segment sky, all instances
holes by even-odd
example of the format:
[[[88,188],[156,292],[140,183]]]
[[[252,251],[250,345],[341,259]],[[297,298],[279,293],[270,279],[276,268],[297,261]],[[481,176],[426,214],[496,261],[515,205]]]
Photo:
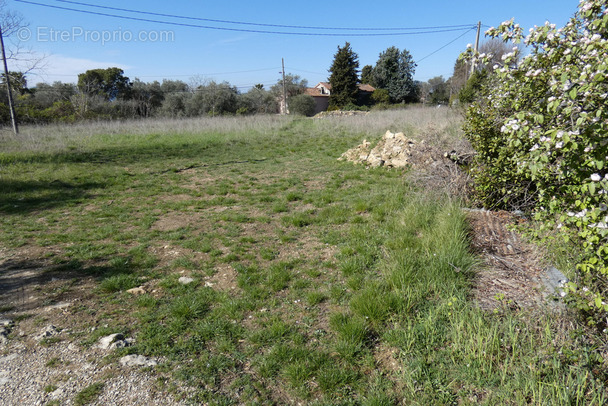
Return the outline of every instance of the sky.
[[[223,0],[207,1],[111,0],[105,1],[83,0],[7,0],[7,9],[20,13],[28,25],[7,40],[9,48],[20,40],[20,46],[44,58],[42,67],[27,75],[30,87],[40,82],[76,82],[78,74],[90,69],[120,67],[131,80],[138,78],[145,82],[167,79],[176,79],[191,83],[211,80],[226,81],[243,91],[260,82],[268,88],[280,79],[282,58],[287,72],[298,75],[312,86],[328,79],[328,71],[338,47],[348,42],[359,57],[360,67],[375,64],[380,53],[391,46],[408,50],[417,64],[414,79],[423,82],[440,75],[446,79],[451,76],[455,61],[468,44],[475,43],[477,21],[482,23],[481,44],[484,40],[484,30],[513,18],[525,29],[548,22],[563,26],[576,11],[579,0],[459,0],[320,1],[243,1]],[[23,67],[12,61],[8,69],[19,70]],[[291,28],[278,26],[317,27],[313,28]],[[68,9],[81,10],[98,14],[77,12]],[[386,28],[401,28],[397,32]]]

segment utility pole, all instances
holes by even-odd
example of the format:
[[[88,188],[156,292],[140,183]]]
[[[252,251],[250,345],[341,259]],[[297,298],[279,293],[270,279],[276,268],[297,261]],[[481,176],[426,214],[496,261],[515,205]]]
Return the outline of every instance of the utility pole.
[[[476,67],[478,48],[479,48],[479,44],[481,25],[481,21],[479,21],[477,27],[477,31],[475,45],[474,50],[475,54],[472,61],[471,71],[469,77],[470,78],[474,72]]]
[[[284,64],[284,58],[282,58],[282,73],[283,91],[283,95],[284,109],[283,114],[288,114],[287,96],[286,89],[285,69]]]
[[[4,43],[3,38],[2,29],[0,26],[0,50],[2,55],[7,91],[9,107],[13,129],[16,135],[19,133],[18,128],[12,94],[11,90],[9,73],[6,59]]]

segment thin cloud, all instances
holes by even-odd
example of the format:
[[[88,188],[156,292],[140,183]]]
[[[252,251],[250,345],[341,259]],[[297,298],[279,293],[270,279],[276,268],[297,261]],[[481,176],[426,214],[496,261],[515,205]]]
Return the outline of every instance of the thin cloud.
[[[86,72],[87,70],[100,68],[104,69],[110,67],[117,67],[126,71],[134,67],[112,61],[100,61],[88,59],[77,58],[61,55],[50,55],[45,60],[45,67],[37,72],[32,72],[30,76],[36,76],[39,81],[49,82],[60,81],[66,83],[77,83],[78,74]]]

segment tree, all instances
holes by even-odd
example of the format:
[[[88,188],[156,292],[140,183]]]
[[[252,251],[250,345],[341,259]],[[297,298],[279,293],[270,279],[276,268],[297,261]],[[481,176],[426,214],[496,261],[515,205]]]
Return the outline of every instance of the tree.
[[[446,104],[449,100],[449,91],[448,82],[445,81],[442,76],[438,76],[430,79],[426,84],[425,88],[427,94],[425,98],[428,103],[435,104]]]
[[[164,94],[164,100],[161,107],[160,112],[161,116],[174,117],[182,117],[186,115],[186,107],[192,97],[193,97],[192,93],[184,92],[170,92]]]
[[[373,71],[373,67],[370,65],[366,65],[362,68],[361,75],[361,83],[365,84],[369,84],[373,86],[374,86]]]
[[[289,99],[289,105],[291,114],[303,115],[309,117],[313,116],[315,112],[315,107],[316,105],[313,97],[309,95],[305,94],[300,94]]]
[[[9,72],[9,79],[12,92],[13,92],[19,95],[23,95],[29,91],[27,84],[27,78],[23,72]],[[1,86],[6,87],[6,76],[3,72],[1,75]]]
[[[238,90],[227,82],[218,83],[214,81],[211,81],[206,84],[198,87],[193,96],[186,105],[186,109],[187,115],[192,116],[207,114],[212,116],[226,114],[235,113],[237,109],[237,98]]]
[[[417,89],[413,79],[416,65],[413,60],[410,54],[407,50],[400,51],[394,46],[387,49],[379,55],[379,58],[373,70],[373,75],[374,83],[377,88],[383,88],[388,90],[391,102],[396,103],[417,101]]]
[[[103,97],[107,100],[126,99],[130,98],[130,92],[132,85],[128,77],[124,76],[124,70],[115,67],[104,69],[98,69],[88,70],[84,73],[78,75],[78,87],[80,91],[90,96],[98,95]]]
[[[291,73],[285,74],[285,86],[288,99],[296,95],[303,93],[306,89],[308,85],[308,81],[306,79],[302,79],[299,75],[295,75]],[[277,81],[277,83],[271,87],[271,93],[277,97],[282,99],[283,91],[283,80],[282,78]]]
[[[18,66],[17,68],[26,74],[37,68],[43,63],[44,59],[30,49],[24,48],[20,36],[16,35],[22,29],[27,28],[28,25],[21,14],[8,9],[6,0],[0,0],[0,26],[5,44],[6,58],[15,62]]]
[[[390,103],[390,98],[387,90],[378,88],[373,92],[371,97],[374,103],[377,104],[386,104]]]
[[[520,55],[519,47],[510,45],[497,38],[491,38],[480,45],[479,50],[480,55],[477,63],[476,64],[476,70],[484,70],[492,71],[504,65],[503,56],[513,52],[513,51],[517,50],[517,57],[513,58],[509,58],[509,63],[511,67],[516,66],[520,59],[519,55]]]
[[[281,113],[288,113],[288,106],[283,101],[284,95],[283,90],[283,86],[285,86],[285,92],[288,100],[292,97],[302,93],[306,90],[308,83],[306,79],[301,79],[299,75],[294,75],[290,73],[284,76],[284,78],[279,79],[276,84],[272,86],[270,91],[279,104],[279,109]]]
[[[358,90],[357,84],[359,83],[358,74],[358,69],[359,65],[358,56],[351,48],[350,43],[346,42],[344,47],[338,47],[338,50],[334,56],[334,60],[329,70],[331,74],[329,78],[329,82],[331,86],[331,93],[329,99],[329,106],[335,108],[341,108],[348,104],[355,104],[357,100]]]
[[[31,91],[33,94],[33,103],[40,108],[48,108],[58,101],[67,102],[76,92],[76,87],[70,83],[64,83],[57,81],[50,85],[46,83],[38,83]]]
[[[278,110],[277,98],[270,92],[263,89],[263,85],[256,85],[247,92],[238,96],[238,111],[242,114],[259,114],[276,113]]]
[[[450,92],[453,95],[458,95],[461,90],[466,84],[468,80],[471,68],[471,64],[467,61],[459,57],[455,62],[452,75],[449,80]]]
[[[141,117],[149,117],[153,115],[154,111],[162,106],[162,103],[164,99],[164,95],[159,82],[155,81],[151,83],[145,83],[136,78],[132,84],[131,93],[131,100],[134,102],[136,114]]]
[[[160,86],[162,92],[166,97],[170,93],[183,93],[188,92],[189,88],[188,84],[182,81],[178,80],[170,80],[164,79]]]

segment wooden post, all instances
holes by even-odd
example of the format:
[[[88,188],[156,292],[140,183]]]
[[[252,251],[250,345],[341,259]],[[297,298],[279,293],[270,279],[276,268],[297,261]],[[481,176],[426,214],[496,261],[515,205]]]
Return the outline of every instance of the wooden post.
[[[2,29],[0,26],[0,49],[2,56],[3,61],[6,84],[9,107],[13,129],[15,134],[19,134],[15,110],[11,90],[9,73],[6,58],[4,43],[3,38]]]
[[[287,100],[286,86],[285,71],[284,62],[284,58],[282,58],[282,70],[283,90],[283,97],[284,107],[283,114],[289,114]]]
[[[477,27],[477,31],[475,45],[474,50],[475,54],[472,61],[471,71],[469,77],[470,78],[474,72],[476,67],[477,54],[479,46],[480,33],[481,25],[481,21],[479,21]]]

